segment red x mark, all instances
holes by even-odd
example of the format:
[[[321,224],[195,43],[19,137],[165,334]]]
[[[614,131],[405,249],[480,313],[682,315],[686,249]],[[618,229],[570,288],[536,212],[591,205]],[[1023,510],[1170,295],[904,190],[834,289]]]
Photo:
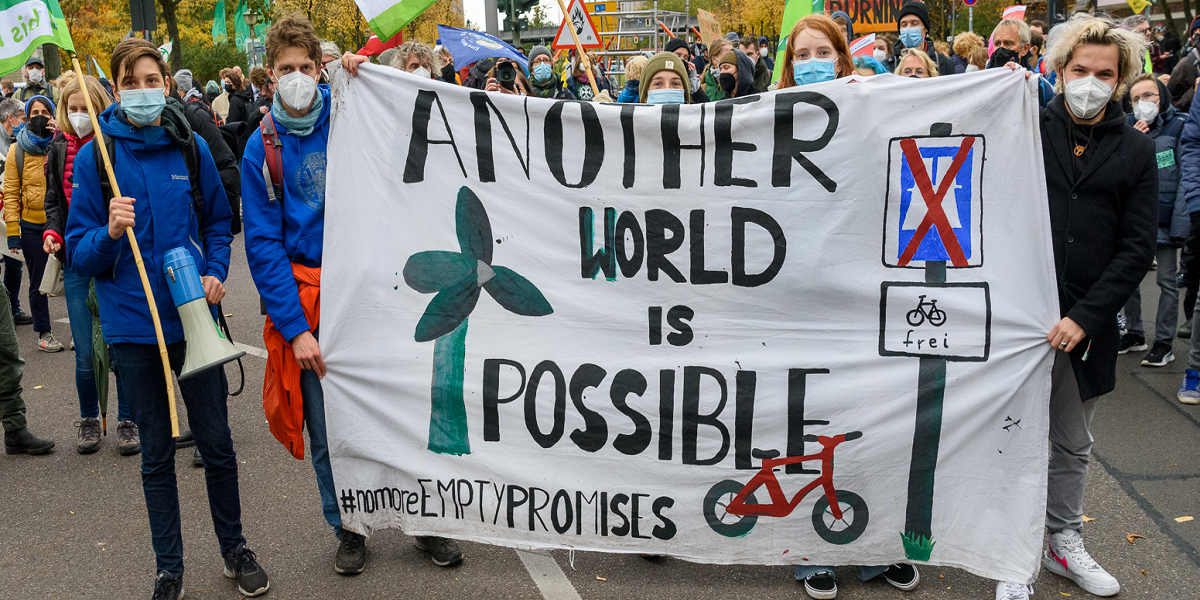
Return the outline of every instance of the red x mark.
[[[974,141],[974,137],[965,137],[949,168],[940,183],[937,192],[933,192],[931,179],[926,170],[915,141],[910,138],[901,140],[900,145],[927,209],[926,214],[898,260],[899,267],[908,264],[931,227],[936,227],[940,238],[955,267],[964,267],[968,264],[942,206],[942,201],[966,159]]]

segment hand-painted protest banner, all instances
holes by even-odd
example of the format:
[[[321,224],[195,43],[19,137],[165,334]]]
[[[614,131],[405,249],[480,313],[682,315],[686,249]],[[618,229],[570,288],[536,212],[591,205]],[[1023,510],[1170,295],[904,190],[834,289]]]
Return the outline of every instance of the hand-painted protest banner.
[[[1045,507],[1050,351],[1044,336],[1058,317],[1045,185],[1038,145],[1036,88],[1020,74],[1001,70],[925,81],[888,76],[845,79],[711,104],[663,106],[579,103],[485,93],[364,65],[358,78],[337,77],[328,172],[321,343],[329,371],[323,383],[334,478],[345,528],[361,532],[390,527],[502,545],[670,555],[710,563],[888,564],[906,559],[960,567],[993,579],[1030,580],[1039,564]]]
[[[871,2],[851,0],[824,0],[830,12],[843,11],[850,15],[853,21],[853,29],[856,34],[872,32],[894,32],[898,30],[897,23],[897,16],[903,4],[903,0],[876,0]]]

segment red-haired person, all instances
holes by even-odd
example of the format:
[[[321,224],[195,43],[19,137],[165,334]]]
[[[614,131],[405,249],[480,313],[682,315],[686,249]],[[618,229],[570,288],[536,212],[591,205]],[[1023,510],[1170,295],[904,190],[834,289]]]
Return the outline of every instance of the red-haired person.
[[[794,86],[823,82],[850,75],[855,71],[844,35],[845,29],[824,15],[807,15],[797,22],[788,36],[784,57],[785,62],[784,73],[779,82],[777,88],[782,89]]]

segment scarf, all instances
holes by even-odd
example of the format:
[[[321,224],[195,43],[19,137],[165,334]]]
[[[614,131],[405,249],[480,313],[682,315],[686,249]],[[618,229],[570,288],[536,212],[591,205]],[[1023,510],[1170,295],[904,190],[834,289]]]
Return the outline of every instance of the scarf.
[[[26,154],[37,155],[46,155],[48,147],[53,138],[53,134],[44,138],[40,138],[34,135],[26,125],[22,124],[16,132],[16,138],[22,149]]]
[[[320,116],[323,109],[323,96],[318,88],[314,100],[307,113],[299,117],[294,117],[287,113],[278,93],[275,94],[271,111],[274,120],[284,126],[290,134],[300,137],[311,135],[316,123]]]

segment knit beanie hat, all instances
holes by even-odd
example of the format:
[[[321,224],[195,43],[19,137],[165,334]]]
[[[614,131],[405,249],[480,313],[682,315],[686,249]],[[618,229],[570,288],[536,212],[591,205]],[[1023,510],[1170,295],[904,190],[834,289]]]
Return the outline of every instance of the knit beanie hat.
[[[55,112],[55,106],[52,100],[46,96],[40,94],[30,97],[25,104],[25,113],[27,118],[31,111],[32,105],[35,102],[42,102],[47,107],[48,111],[52,116]]]
[[[659,71],[672,71],[678,74],[683,84],[685,103],[691,103],[690,86],[687,68],[682,60],[672,52],[660,52],[650,59],[644,69],[640,80],[639,91],[639,101],[645,102],[651,80]]]
[[[731,48],[720,54],[717,61],[717,65],[728,63],[737,66],[737,58],[734,49]]]
[[[528,56],[529,63],[532,64],[536,57],[543,54],[552,59],[553,59],[553,55],[547,47],[540,45],[538,45],[533,47]]]
[[[673,38],[666,43],[665,51],[668,52],[674,53],[675,50],[681,48],[688,49],[687,43],[683,40],[679,38]]]
[[[906,0],[896,16],[897,25],[905,15],[916,15],[922,22],[927,32],[929,29],[929,15],[928,8],[925,3],[918,0]]]

